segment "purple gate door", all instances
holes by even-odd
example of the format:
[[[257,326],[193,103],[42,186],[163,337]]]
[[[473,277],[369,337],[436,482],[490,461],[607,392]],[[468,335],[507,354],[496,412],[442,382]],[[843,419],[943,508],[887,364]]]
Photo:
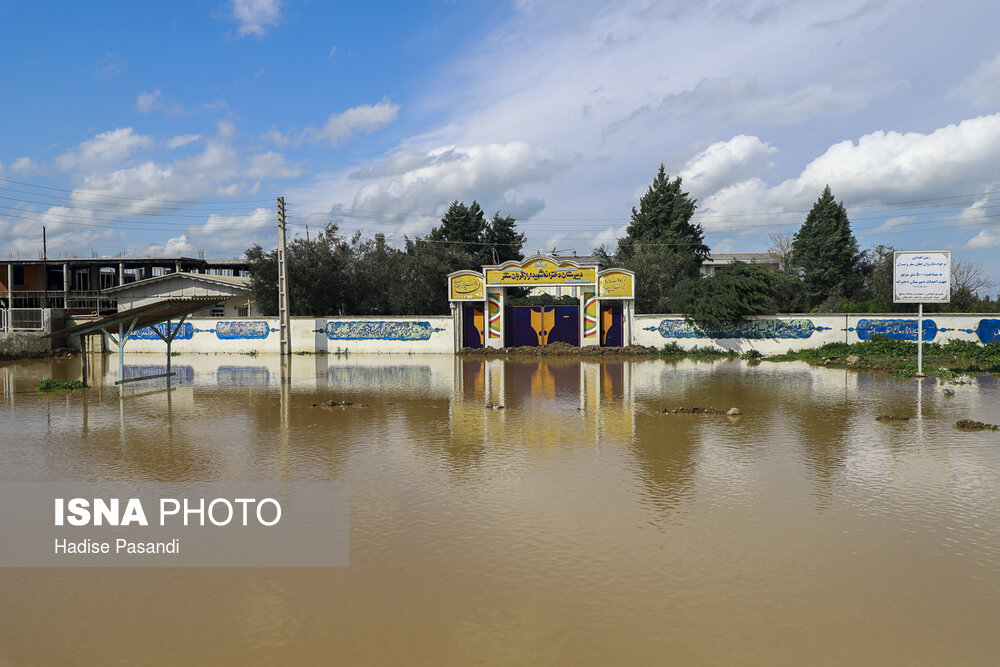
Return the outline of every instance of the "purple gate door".
[[[564,342],[575,346],[579,346],[579,306],[513,306],[506,309],[506,323],[507,345],[512,347],[525,346],[539,346],[559,342]]]

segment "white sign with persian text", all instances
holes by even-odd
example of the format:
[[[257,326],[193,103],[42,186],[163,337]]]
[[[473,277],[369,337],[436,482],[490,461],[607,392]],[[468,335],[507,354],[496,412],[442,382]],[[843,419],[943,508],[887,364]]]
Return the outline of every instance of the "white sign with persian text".
[[[945,303],[950,301],[951,260],[949,251],[895,251],[894,255],[893,286],[893,303]]]

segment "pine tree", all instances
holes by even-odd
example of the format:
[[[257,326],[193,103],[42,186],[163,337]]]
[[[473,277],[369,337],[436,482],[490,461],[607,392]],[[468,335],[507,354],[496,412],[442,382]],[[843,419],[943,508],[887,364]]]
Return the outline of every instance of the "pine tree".
[[[859,257],[858,245],[850,227],[850,223],[843,203],[837,203],[828,184],[793,239],[791,263],[801,274],[811,306],[816,306],[832,295],[847,296],[856,277],[856,269]]]
[[[633,207],[630,223],[625,237],[619,239],[616,253],[610,257],[601,247],[596,252],[605,266],[618,266],[636,271],[636,308],[639,312],[654,313],[669,313],[675,310],[670,294],[679,282],[687,278],[698,278],[701,263],[709,257],[709,248],[704,242],[704,234],[700,225],[691,223],[697,202],[681,189],[681,178],[669,179],[661,163],[656,177],[640,200],[638,210]]]
[[[696,201],[681,189],[682,179],[678,177],[672,180],[665,173],[664,165],[661,163],[656,177],[640,200],[638,210],[633,207],[629,226],[626,231],[626,237],[619,239],[619,254],[627,254],[633,251],[635,244],[669,245],[680,253],[689,255],[696,266],[709,257],[709,248],[704,243],[704,234],[701,226],[690,222],[696,208]]]
[[[483,256],[484,264],[500,264],[509,260],[519,260],[523,259],[522,247],[526,240],[523,233],[518,232],[515,218],[511,216],[502,216],[498,210],[486,227],[484,235],[485,248]]]

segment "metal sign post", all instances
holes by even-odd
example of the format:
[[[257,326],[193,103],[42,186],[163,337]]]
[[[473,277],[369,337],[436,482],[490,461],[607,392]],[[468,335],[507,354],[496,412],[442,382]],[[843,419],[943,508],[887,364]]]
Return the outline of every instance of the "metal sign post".
[[[946,303],[950,301],[951,259],[949,251],[895,251],[893,259],[893,303],[918,303],[917,338],[918,345],[917,358],[917,377],[924,377],[922,370],[923,320],[923,303]]]

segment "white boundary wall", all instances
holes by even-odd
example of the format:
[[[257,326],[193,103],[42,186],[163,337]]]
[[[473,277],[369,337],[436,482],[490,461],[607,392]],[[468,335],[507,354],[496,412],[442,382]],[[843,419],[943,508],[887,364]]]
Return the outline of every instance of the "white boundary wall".
[[[681,315],[637,315],[632,320],[633,340],[635,344],[659,348],[672,342],[685,349],[707,346],[742,352],[753,349],[765,355],[779,354],[792,350],[818,347],[831,342],[857,343],[877,334],[900,340],[916,340],[917,318],[914,313],[901,314],[851,315],[799,314],[759,317],[721,331],[705,332],[687,324]],[[943,343],[955,339],[986,343],[1000,340],[1000,314],[935,314],[924,315],[924,342]]]
[[[790,314],[755,318],[721,331],[705,332],[689,325],[679,315],[640,315],[631,317],[632,343],[657,348],[674,343],[685,349],[707,346],[744,352],[753,349],[769,355],[836,342],[855,343],[875,335],[884,335],[894,339],[915,340],[917,317],[913,314],[844,315],[814,314]],[[421,353],[452,354],[456,348],[455,320],[452,316],[414,317],[291,318],[292,352],[306,353],[343,352],[354,354],[417,354]],[[198,318],[185,322],[185,329],[172,345],[172,350],[181,353],[279,354],[278,320],[263,318],[228,319]],[[941,342],[956,339],[985,343],[1000,340],[1000,314],[927,314],[924,320],[926,342]],[[143,338],[129,339],[126,352],[164,353],[166,347],[162,340],[146,331]],[[107,349],[115,349],[109,340]]]
[[[378,353],[410,354],[417,353],[453,353],[454,325],[450,316],[434,317],[307,318],[297,317],[291,319],[292,353],[346,352],[351,354]],[[187,320],[171,347],[172,351],[182,353],[280,354],[279,323],[277,318],[251,318],[237,319],[198,318]],[[133,334],[126,345],[126,353],[165,353],[166,343],[148,331]],[[114,344],[106,340],[107,349],[115,349]]]

